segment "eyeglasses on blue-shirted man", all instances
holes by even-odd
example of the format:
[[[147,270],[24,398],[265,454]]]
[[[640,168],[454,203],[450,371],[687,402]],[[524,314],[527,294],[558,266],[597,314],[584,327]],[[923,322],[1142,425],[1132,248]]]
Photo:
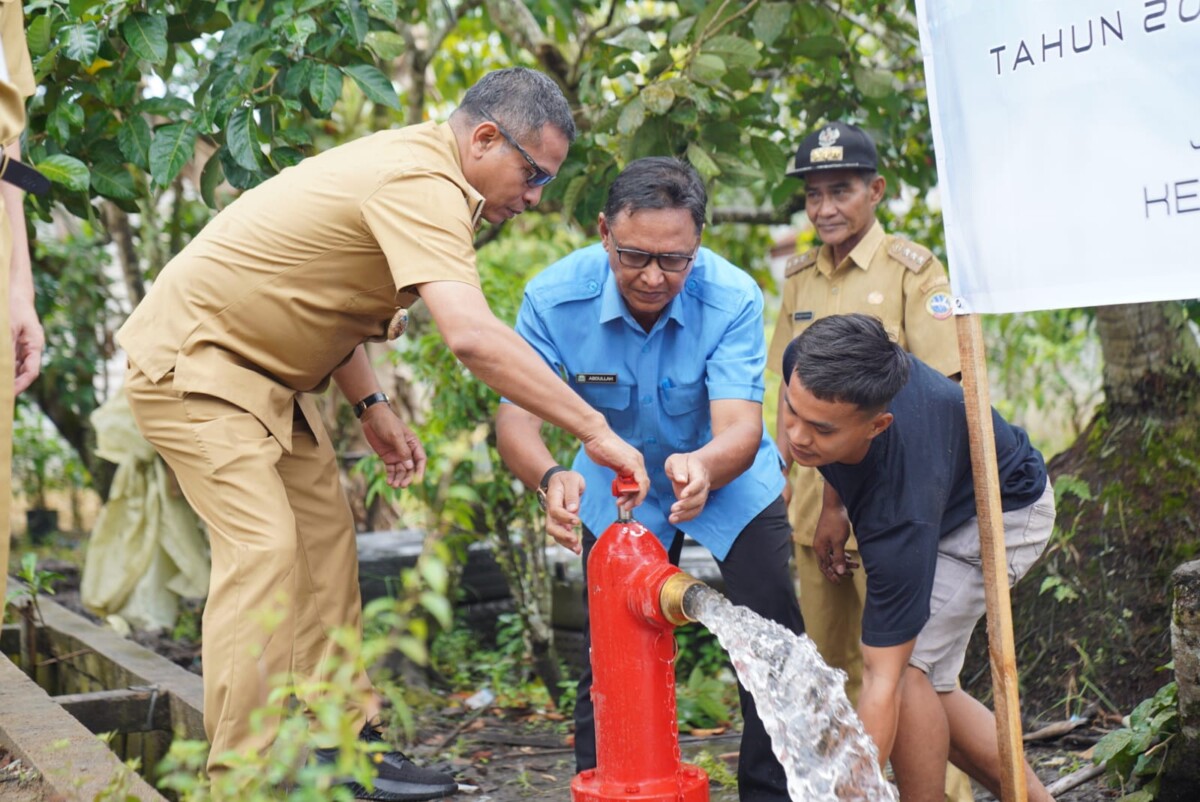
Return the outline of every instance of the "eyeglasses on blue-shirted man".
[[[663,253],[649,252],[637,249],[620,247],[615,237],[610,231],[619,263],[623,266],[634,269],[642,269],[648,266],[651,261],[656,261],[661,271],[668,273],[684,272],[695,258],[696,254]]]
[[[523,158],[534,172],[526,180],[527,185],[533,188],[542,187],[554,180],[555,176],[542,168],[505,128],[486,111],[481,111],[480,114],[486,119],[494,124],[505,139]]]

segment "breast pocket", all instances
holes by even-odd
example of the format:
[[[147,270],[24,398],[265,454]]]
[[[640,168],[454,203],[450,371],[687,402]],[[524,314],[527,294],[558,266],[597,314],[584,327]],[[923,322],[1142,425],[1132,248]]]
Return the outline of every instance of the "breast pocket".
[[[600,384],[576,384],[575,389],[589,405],[603,414],[613,431],[627,440],[632,433],[634,422],[634,414],[631,405],[632,388],[628,386]]]
[[[711,421],[708,409],[708,398],[707,389],[703,381],[688,385],[675,387],[660,387],[659,393],[664,417],[664,433],[675,450],[694,450],[710,438]]]

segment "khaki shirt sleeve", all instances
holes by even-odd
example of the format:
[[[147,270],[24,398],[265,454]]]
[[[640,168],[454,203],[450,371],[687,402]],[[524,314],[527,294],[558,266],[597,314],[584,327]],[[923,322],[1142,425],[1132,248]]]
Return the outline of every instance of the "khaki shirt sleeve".
[[[0,145],[6,145],[18,138],[25,125],[24,99],[32,95],[36,87],[24,30],[24,18],[21,0],[0,0],[0,40],[3,44],[4,62],[7,79],[0,81]]]
[[[782,374],[782,360],[784,352],[791,341],[793,307],[792,300],[794,294],[791,290],[790,282],[785,282],[782,294],[782,300],[774,330],[769,346],[767,361],[767,369],[777,374]]]
[[[956,329],[952,312],[952,297],[946,270],[936,257],[932,257],[919,273],[907,269],[904,281],[905,305],[904,334],[906,348],[916,357],[945,375],[950,376],[960,372],[960,365]]]
[[[474,231],[467,203],[460,188],[447,178],[435,173],[405,173],[388,180],[366,199],[362,206],[363,220],[372,233],[385,257],[398,290],[432,281],[457,281],[480,287],[474,244]]]

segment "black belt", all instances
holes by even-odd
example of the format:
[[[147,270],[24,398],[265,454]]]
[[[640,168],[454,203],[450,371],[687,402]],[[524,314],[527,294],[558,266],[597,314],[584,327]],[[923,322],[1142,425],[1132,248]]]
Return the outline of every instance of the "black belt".
[[[31,193],[38,195],[44,195],[50,190],[50,181],[34,168],[15,160],[4,158],[0,160],[0,179]]]

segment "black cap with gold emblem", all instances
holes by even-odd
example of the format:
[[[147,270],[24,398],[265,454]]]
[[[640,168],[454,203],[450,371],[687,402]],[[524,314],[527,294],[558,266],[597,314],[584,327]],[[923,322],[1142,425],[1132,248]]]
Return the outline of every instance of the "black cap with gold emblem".
[[[835,121],[823,126],[803,139],[795,156],[793,168],[787,171],[788,176],[801,176],[814,171],[839,169],[850,170],[877,170],[878,157],[874,142],[863,130],[853,125]]]

